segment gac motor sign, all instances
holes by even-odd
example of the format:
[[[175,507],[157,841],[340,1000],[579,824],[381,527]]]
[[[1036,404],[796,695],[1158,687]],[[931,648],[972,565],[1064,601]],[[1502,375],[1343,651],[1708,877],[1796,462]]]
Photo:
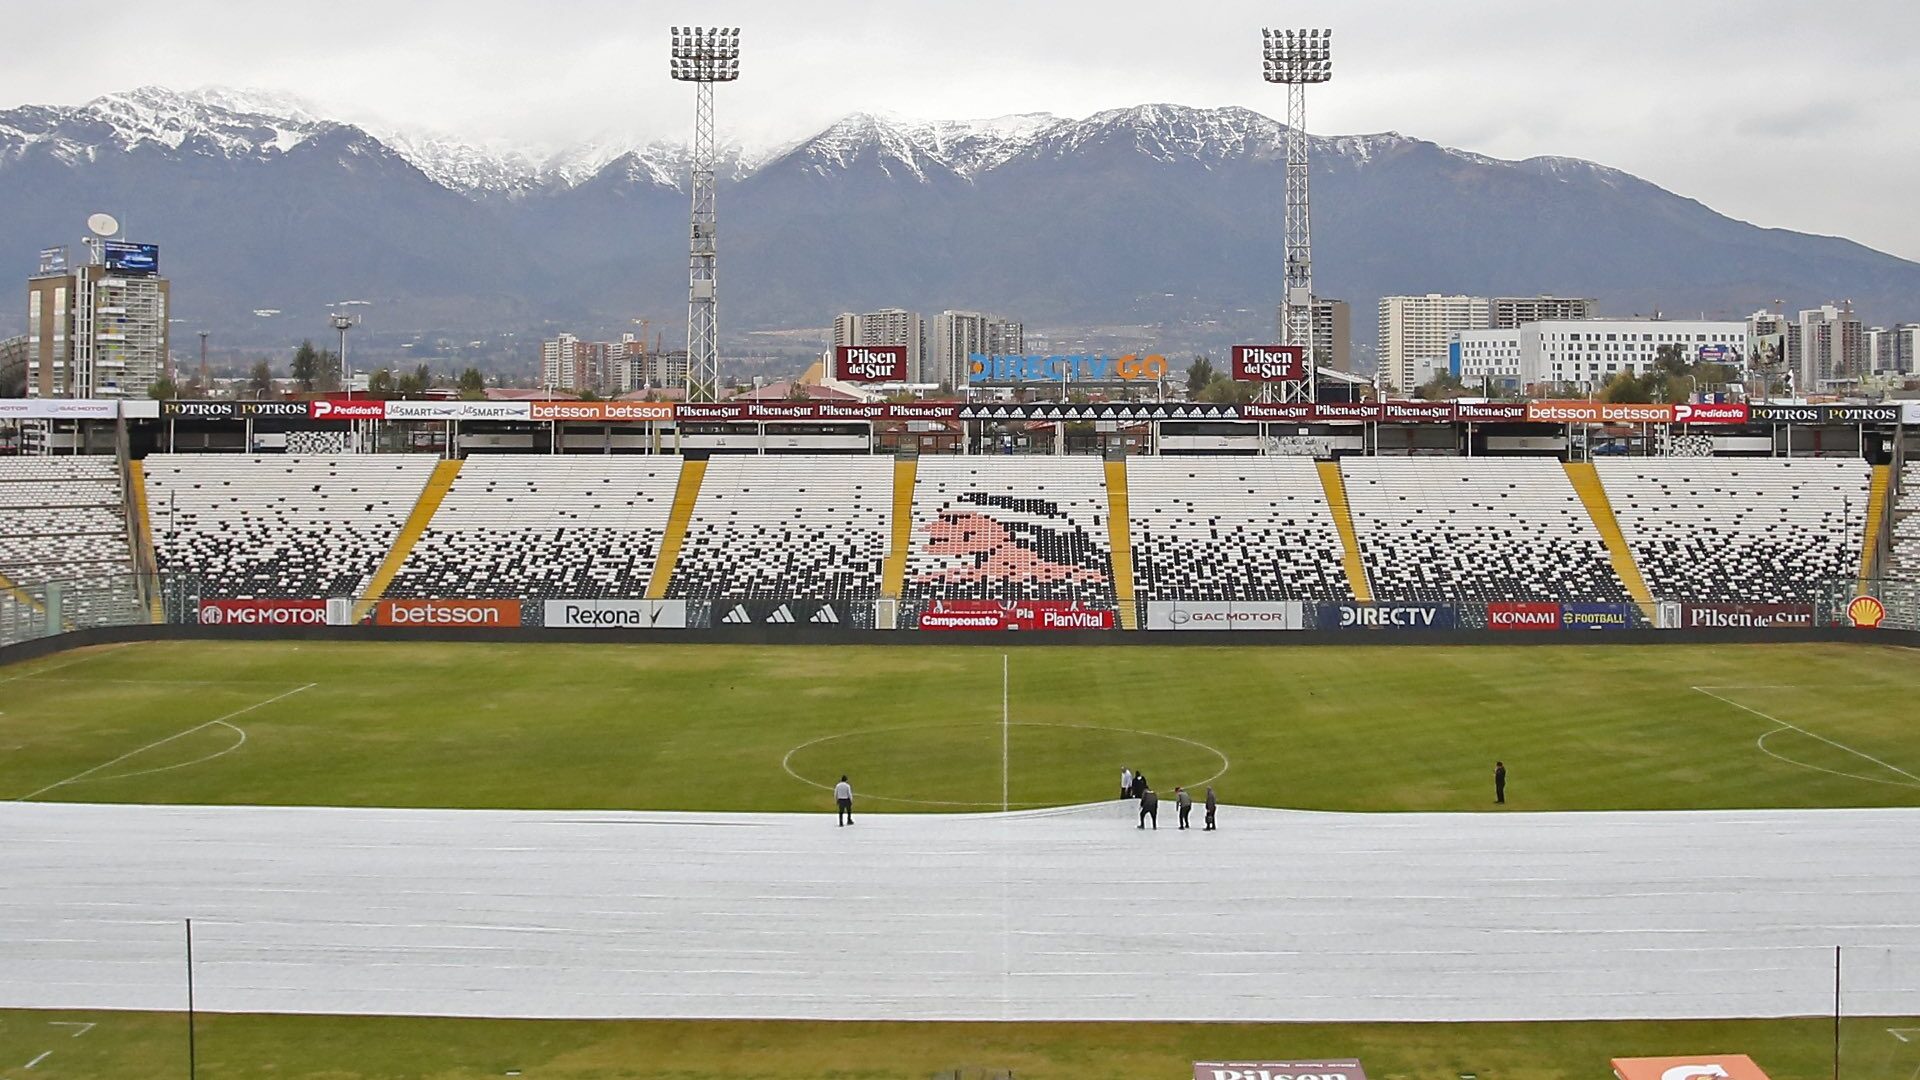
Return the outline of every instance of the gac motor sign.
[[[278,627],[327,625],[327,602],[322,599],[298,600],[278,600],[256,599],[234,600],[202,599],[198,609],[198,621],[202,626]]]
[[[1296,382],[1305,378],[1305,349],[1299,345],[1234,345],[1231,349],[1232,379],[1239,381],[1264,382]]]
[[[393,627],[469,628],[498,627],[517,627],[521,625],[521,605],[519,601],[485,600],[388,600],[378,602],[375,611],[375,625]]]
[[[903,383],[907,381],[907,347],[902,345],[869,346],[835,346],[835,361],[837,376],[841,381],[860,383]]]

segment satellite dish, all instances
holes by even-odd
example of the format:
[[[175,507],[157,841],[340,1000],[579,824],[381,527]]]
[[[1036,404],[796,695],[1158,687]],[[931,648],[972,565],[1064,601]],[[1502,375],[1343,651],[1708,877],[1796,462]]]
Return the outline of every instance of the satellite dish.
[[[108,237],[118,234],[120,226],[116,218],[109,214],[103,213],[94,213],[88,219],[87,224],[90,231],[97,236]]]

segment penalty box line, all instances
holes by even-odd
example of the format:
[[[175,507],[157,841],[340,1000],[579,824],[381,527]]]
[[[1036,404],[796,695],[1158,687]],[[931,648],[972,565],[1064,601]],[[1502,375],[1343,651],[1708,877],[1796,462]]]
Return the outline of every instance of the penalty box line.
[[[1874,756],[1808,730],[1797,725],[1738,702],[1717,693],[1711,688],[1692,685],[1691,689],[1729,705],[1863,759],[1908,779],[1916,785],[1920,785],[1920,776],[1884,761]],[[1717,689],[1734,689],[1731,687],[1721,687]]]
[[[16,802],[25,802],[56,789],[82,781],[94,774],[142,753],[212,726],[225,724],[233,719],[316,687],[318,683],[310,683],[234,711],[221,717],[198,724],[125,753],[111,760],[12,800]]]

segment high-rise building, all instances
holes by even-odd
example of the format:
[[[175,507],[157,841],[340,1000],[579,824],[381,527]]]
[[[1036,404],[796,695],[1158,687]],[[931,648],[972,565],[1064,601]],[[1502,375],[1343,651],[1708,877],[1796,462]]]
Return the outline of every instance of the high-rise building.
[[[1618,371],[1644,375],[1654,367],[1662,352],[1678,348],[1687,363],[1704,362],[1724,364],[1737,370],[1743,367],[1748,338],[1747,323],[1727,321],[1583,320],[1533,322],[1512,328],[1456,331],[1449,367],[1470,389],[1486,385],[1515,389],[1575,386],[1596,390]]]
[[[1311,326],[1313,355],[1317,366],[1343,372],[1351,372],[1351,318],[1350,305],[1344,300],[1314,297],[1311,306]],[[1286,332],[1287,307],[1283,304],[1277,307],[1276,320],[1277,330],[1283,340]]]
[[[836,346],[853,345],[904,345],[908,351],[908,381],[917,383],[929,381],[924,359],[926,340],[924,320],[920,314],[897,308],[862,314],[842,313],[836,317],[831,328],[832,345]]]
[[[1455,332],[1491,328],[1491,304],[1487,297],[1431,294],[1423,296],[1383,296],[1379,303],[1378,348],[1380,378],[1385,388],[1400,394],[1410,394],[1423,382],[1422,375],[1447,368],[1450,348]]]
[[[1021,322],[972,311],[945,311],[934,318],[934,358],[928,381],[937,381],[951,389],[964,389],[968,380],[966,365],[971,354],[1002,355],[1022,354],[1025,350],[1025,331]]]
[[[39,271],[28,281],[27,395],[45,397],[141,398],[167,372],[169,352],[170,282],[159,275],[157,248],[108,241],[88,243],[89,261],[70,267],[64,247],[44,250]]]
[[[1787,339],[1788,361],[1794,375],[1794,390],[1800,393],[1816,392],[1862,378],[1868,371],[1864,328],[1850,308],[1827,304],[1817,308],[1802,310]]]
[[[591,388],[587,379],[590,348],[573,334],[561,333],[556,338],[544,341],[542,345],[540,372],[540,385],[546,389],[576,391]]]
[[[1491,329],[1511,329],[1530,323],[1548,321],[1578,321],[1596,318],[1597,301],[1593,299],[1541,295],[1533,297],[1492,297],[1490,303]]]

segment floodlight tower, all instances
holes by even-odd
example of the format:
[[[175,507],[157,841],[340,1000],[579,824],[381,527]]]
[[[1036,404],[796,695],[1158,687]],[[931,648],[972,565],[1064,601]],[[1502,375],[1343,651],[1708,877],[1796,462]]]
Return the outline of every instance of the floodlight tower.
[[[672,27],[670,72],[672,79],[696,84],[696,117],[692,155],[688,333],[687,402],[712,402],[718,398],[717,281],[715,187],[716,147],[713,96],[714,83],[736,81],[739,67],[739,28]]]
[[[1303,345],[1307,379],[1299,384],[1283,384],[1288,398],[1315,401],[1318,360],[1313,348],[1311,253],[1309,195],[1309,152],[1305,113],[1306,86],[1331,80],[1331,29],[1263,29],[1263,74],[1266,82],[1286,85],[1288,92],[1285,181],[1285,281],[1283,343]]]
[[[340,379],[349,399],[353,397],[352,382],[352,372],[347,360],[347,335],[360,321],[358,316],[348,314],[343,311],[330,313],[329,319],[331,326],[339,333],[340,345],[338,357],[340,368]]]

